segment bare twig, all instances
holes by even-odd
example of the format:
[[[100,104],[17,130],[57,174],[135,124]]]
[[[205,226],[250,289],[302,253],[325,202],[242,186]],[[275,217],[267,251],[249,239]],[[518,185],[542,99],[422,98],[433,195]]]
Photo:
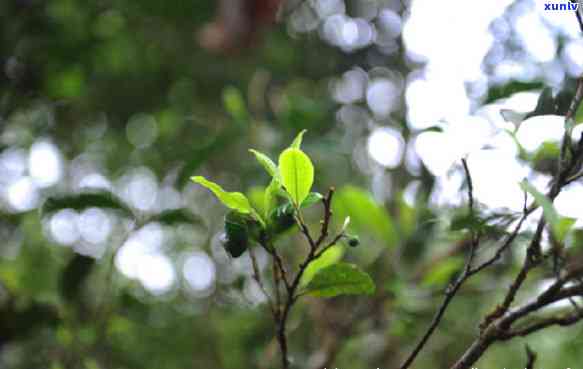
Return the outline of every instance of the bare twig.
[[[329,244],[320,250],[322,245],[328,236],[329,232],[330,221],[332,216],[331,206],[334,193],[334,188],[330,188],[327,196],[323,199],[324,213],[320,234],[315,241],[312,236],[307,225],[304,221],[298,208],[296,208],[296,220],[301,232],[306,239],[309,245],[309,250],[307,255],[300,265],[298,270],[294,277],[288,283],[287,272],[280,265],[279,269],[286,284],[286,296],[285,301],[280,304],[276,318],[277,332],[277,337],[280,348],[282,360],[282,369],[289,369],[288,349],[286,331],[287,323],[290,311],[299,297],[298,290],[303,275],[309,264],[317,258],[321,256],[323,252],[333,245]],[[342,236],[336,236],[333,242],[337,242]],[[281,258],[275,260],[282,266]]]
[[[579,174],[574,175],[567,179],[565,183],[568,184],[569,184],[582,178],[583,178],[583,172],[581,173],[577,173]]]
[[[581,270],[570,272],[564,277],[559,278],[534,300],[516,309],[511,309],[511,305],[531,270],[541,264],[544,257],[541,252],[541,238],[546,225],[544,215],[541,215],[532,239],[527,248],[527,253],[522,267],[507,292],[502,303],[492,313],[488,314],[481,325],[480,335],[452,367],[452,369],[466,369],[471,367],[493,343],[530,334],[553,325],[572,325],[583,318],[583,314],[576,308],[573,313],[563,317],[551,317],[521,329],[512,330],[511,326],[518,320],[552,303],[579,295],[583,292],[583,284],[579,284],[569,287],[564,287],[566,283],[580,274]],[[572,120],[583,98],[583,78],[579,78],[575,95],[565,116],[565,133],[563,137],[557,168],[548,197],[552,203],[567,183],[569,177],[577,166],[583,151],[578,149],[583,145],[583,139],[579,143],[578,148],[575,152],[571,152],[571,132],[573,124]],[[525,215],[533,211],[534,207],[524,211]],[[569,158],[568,153],[573,153]]]
[[[249,248],[249,255],[251,260],[253,272],[253,277],[256,282],[260,288],[266,299],[268,303],[269,308],[273,316],[275,317],[276,313],[273,301],[271,297],[267,291],[263,283],[258,265],[256,256],[253,248]]]
[[[551,304],[583,293],[583,285],[578,285],[570,287],[563,287],[574,275],[570,275],[557,281],[534,300],[518,308],[508,311],[506,314],[490,324],[470,346],[462,356],[450,369],[469,369],[494,342],[508,340],[518,336],[525,336],[552,325],[570,325],[575,323],[580,320],[583,316],[581,315],[575,320],[572,315],[564,318],[550,318],[527,328],[515,331],[511,330],[511,325],[518,320]]]
[[[468,186],[468,204],[470,216],[474,217],[474,206],[473,187],[473,183],[470,171],[467,162],[465,158],[461,160],[466,177],[467,182]]]
[[[524,222],[527,218],[529,214],[525,206],[522,216],[518,222],[514,229],[506,239],[504,243],[497,249],[495,253],[492,257],[476,267],[472,269],[471,274],[475,274],[480,272],[484,269],[490,266],[499,260],[504,252],[509,248],[514,241],[518,235],[521,229]]]
[[[400,369],[406,369],[410,367],[418,355],[422,350],[440,323],[450,303],[456,295],[462,285],[472,274],[472,264],[476,250],[479,244],[479,235],[475,230],[470,229],[472,241],[469,254],[463,271],[459,277],[446,290],[444,299],[434,316],[431,323],[425,333],[409,355],[400,367]],[[466,160],[462,158],[462,162],[468,183],[468,191],[469,213],[473,218],[474,210],[473,185],[471,175]]]

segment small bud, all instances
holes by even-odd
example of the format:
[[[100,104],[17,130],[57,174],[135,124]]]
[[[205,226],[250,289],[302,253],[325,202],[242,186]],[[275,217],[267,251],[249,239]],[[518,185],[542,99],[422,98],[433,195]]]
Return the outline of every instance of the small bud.
[[[360,243],[359,237],[357,236],[349,236],[348,241],[348,245],[351,247],[357,247]]]
[[[222,234],[220,237],[221,242],[223,242],[223,246],[232,258],[236,258],[242,255],[248,248],[249,237],[247,224],[241,214],[231,211],[225,217],[224,237]]]

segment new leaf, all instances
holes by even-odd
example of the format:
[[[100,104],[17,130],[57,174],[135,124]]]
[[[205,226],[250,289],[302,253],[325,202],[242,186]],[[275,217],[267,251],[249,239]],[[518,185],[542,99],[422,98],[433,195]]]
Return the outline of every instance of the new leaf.
[[[266,155],[258,151],[252,149],[248,150],[252,153],[253,153],[256,158],[256,159],[263,167],[272,177],[277,178],[278,176],[278,169],[276,164]]]
[[[279,156],[279,170],[283,185],[290,196],[297,208],[309,194],[314,180],[314,169],[311,161],[307,155],[297,148],[288,148]]]
[[[229,208],[237,211],[244,214],[254,213],[254,211],[245,195],[239,192],[226,192],[222,187],[215,183],[207,180],[201,176],[190,177],[192,181],[201,185],[213,192],[216,197],[226,206]]]
[[[306,130],[304,129],[298,134],[290,146],[290,148],[293,148],[300,149],[303,139],[304,133],[305,135]]]

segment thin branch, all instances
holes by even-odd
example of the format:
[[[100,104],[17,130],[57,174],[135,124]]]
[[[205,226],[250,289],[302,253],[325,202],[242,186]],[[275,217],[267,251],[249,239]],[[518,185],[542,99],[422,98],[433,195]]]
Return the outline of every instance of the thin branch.
[[[341,232],[333,238],[329,243],[318,251],[314,256],[311,261],[314,261],[320,257],[329,249],[338,243],[342,238],[346,237],[346,234],[343,232]]]
[[[527,249],[527,254],[522,267],[504,298],[503,303],[492,313],[487,316],[482,325],[480,335],[450,369],[469,369],[494,342],[528,334],[553,325],[570,325],[582,319],[583,315],[577,308],[574,313],[565,317],[553,317],[519,330],[510,331],[512,323],[552,303],[565,299],[569,299],[583,293],[583,283],[568,287],[563,287],[567,282],[581,274],[582,270],[576,270],[557,280],[534,300],[518,308],[511,310],[510,308],[518,290],[522,287],[529,271],[540,264],[543,258],[541,254],[541,239],[546,223],[543,215],[541,215],[534,235]],[[573,172],[577,172],[583,156],[583,134],[580,138],[577,149],[573,152],[571,148],[571,136],[574,117],[583,99],[583,76],[577,80],[576,93],[565,116],[565,128],[556,172],[554,176],[551,188],[547,196],[552,203],[559,194],[564,186],[573,180]],[[578,10],[576,16],[582,32],[583,32],[583,21]],[[525,216],[536,209],[536,204],[524,211]],[[569,158],[567,153],[573,154]]]
[[[527,249],[527,253],[522,268],[515,278],[508,290],[501,305],[497,306],[495,310],[486,316],[480,326],[482,330],[496,319],[504,315],[510,307],[523,284],[529,272],[542,262],[541,253],[541,243],[542,235],[546,225],[545,215],[541,215],[534,235]],[[562,142],[560,154],[557,164],[557,169],[553,181],[552,187],[548,195],[549,199],[552,203],[559,194],[569,174],[578,158],[574,156],[570,158],[570,162],[565,166],[568,149],[571,145],[570,141],[571,133],[571,121],[575,114],[583,98],[583,77],[578,79],[577,89],[575,95],[572,100],[568,111],[565,116],[565,131]]]
[[[472,264],[476,250],[479,245],[479,236],[472,228],[471,231],[472,242],[469,255],[462,273],[455,281],[455,282],[446,289],[444,299],[434,316],[431,323],[425,333],[409,355],[400,367],[400,369],[407,369],[412,365],[418,355],[422,350],[440,323],[449,305],[462,285],[472,274]],[[466,160],[462,158],[462,162],[468,183],[468,199],[470,216],[474,215],[473,185],[471,175]]]
[[[575,95],[572,100],[568,111],[565,116],[566,120],[574,118],[578,109],[579,106],[583,100],[583,82],[582,84],[583,77],[579,77],[576,90]],[[577,13],[579,16],[578,12]]]
[[[572,313],[562,317],[550,317],[539,321],[528,326],[524,328],[519,329],[510,331],[504,334],[504,336],[499,340],[506,340],[511,339],[515,337],[524,337],[531,334],[546,328],[553,326],[567,326],[572,325],[578,322],[583,318],[583,314],[578,311]]]
[[[276,318],[277,330],[277,337],[281,352],[282,362],[282,369],[289,369],[288,349],[286,332],[286,328],[289,314],[294,304],[299,296],[297,292],[302,277],[307,267],[315,258],[319,248],[326,239],[328,235],[330,222],[332,215],[331,205],[335,189],[331,187],[327,195],[323,200],[324,210],[324,216],[319,236],[317,240],[312,237],[308,227],[305,223],[298,207],[296,210],[296,220],[301,232],[309,243],[309,251],[303,262],[299,265],[299,269],[291,282],[287,282],[286,273],[282,266],[280,257],[275,259],[280,266],[280,270],[283,274],[286,287],[287,296],[284,303],[280,307]],[[278,254],[274,251],[273,256]]]
[[[583,172],[580,173],[575,175],[574,175],[567,179],[565,182],[566,185],[578,180],[582,178],[583,178]]]
[[[324,206],[324,217],[321,228],[320,235],[316,242],[316,247],[319,247],[322,243],[328,237],[330,221],[332,216],[332,212],[331,207],[332,203],[332,199],[335,192],[335,188],[331,187],[328,192],[327,197],[323,200]]]
[[[251,246],[249,249],[249,255],[251,260],[253,272],[253,277],[256,282],[260,288],[266,299],[268,303],[269,308],[271,312],[274,317],[276,316],[275,306],[271,297],[267,291],[263,283],[258,265],[257,259],[254,251]]]
[[[503,244],[498,248],[493,256],[478,266],[471,270],[472,275],[480,272],[484,269],[490,266],[499,260],[504,252],[510,247],[518,235],[521,229],[524,222],[528,218],[529,213],[525,210],[522,216],[514,229]]]
[[[409,368],[423,348],[441,321],[446,310],[450,303],[457,293],[459,289],[463,283],[467,278],[467,276],[463,275],[458,278],[454,284],[449,287],[446,291],[445,297],[441,305],[435,315],[430,325],[421,339],[410,354],[405,361],[400,367],[400,369],[404,369]]]
[[[275,295],[275,305],[274,310],[275,314],[274,317],[277,322],[280,318],[281,312],[281,305],[282,301],[281,292],[281,273],[275,261],[272,263],[272,270],[274,281],[275,287],[274,285]]]
[[[474,364],[493,343],[510,339],[517,336],[533,333],[534,331],[539,330],[551,325],[549,320],[544,326],[533,327],[527,331],[511,331],[510,329],[513,323],[522,318],[551,304],[583,293],[583,285],[562,288],[563,285],[575,275],[573,273],[569,276],[558,280],[534,300],[516,309],[509,311],[503,316],[488,326],[470,346],[462,356],[450,369],[466,369],[471,368]],[[552,323],[567,325],[566,317],[565,320],[553,320]]]
[[[511,305],[518,291],[524,282],[529,272],[534,265],[530,262],[528,256],[521,269],[514,280],[505,296],[502,304],[497,306],[496,309],[485,317],[480,325],[480,328],[482,331],[490,325],[494,321],[498,318],[502,316],[507,312]]]
[[[283,282],[287,290],[291,289],[290,288],[290,284],[287,277],[287,272],[284,266],[284,265],[283,261],[278,253],[274,248],[273,251],[272,255],[278,269],[280,273],[280,277]]]
[[[461,160],[462,162],[463,168],[465,173],[468,186],[468,204],[470,215],[470,216],[474,217],[474,206],[473,187],[473,183],[470,171],[467,162],[465,158]]]
[[[525,345],[525,350],[527,358],[527,362],[525,366],[525,369],[534,369],[534,365],[537,359],[537,354],[533,351],[531,349],[528,345]]]
[[[563,287],[566,283],[579,276],[583,273],[583,267],[569,273],[565,276],[557,280],[535,299],[518,308],[509,311],[503,316],[485,328],[478,337],[455,364],[450,369],[468,369],[473,365],[494,342],[509,339],[517,335],[511,335],[509,331],[513,323],[520,319],[549,305],[559,301],[583,294],[583,284],[579,284],[571,287]]]
[[[299,209],[296,209],[296,211],[297,215],[295,216],[296,220],[301,232],[304,236],[308,242],[310,249],[315,249],[317,246],[316,242],[311,235],[309,228],[307,226],[299,213]]]

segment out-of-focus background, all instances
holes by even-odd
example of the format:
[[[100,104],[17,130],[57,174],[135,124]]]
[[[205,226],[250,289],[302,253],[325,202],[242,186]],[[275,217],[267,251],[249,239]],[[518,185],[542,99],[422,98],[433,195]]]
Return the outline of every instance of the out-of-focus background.
[[[316,164],[316,190],[336,186],[337,220],[348,214],[363,243],[357,248],[342,251],[344,259],[353,261],[372,274],[377,284],[377,295],[326,300],[306,299],[290,320],[290,351],[296,368],[311,368],[332,354],[335,368],[395,368],[429,323],[446,284],[462,266],[464,234],[451,221],[465,210],[466,198],[460,158],[467,156],[480,209],[488,214],[520,212],[524,198],[517,183],[525,177],[543,191],[550,178],[547,159],[556,157],[563,130],[562,118],[550,116],[529,119],[517,129],[501,117],[500,110],[532,111],[543,87],[561,88],[583,72],[583,38],[573,12],[545,11],[543,1],[319,0],[187,0],[162,2],[154,0],[1,0],[0,11],[0,368],[225,368],[275,368],[280,361],[264,299],[252,277],[248,254],[231,260],[218,241],[225,209],[205,190],[187,181],[194,174],[206,175],[230,190],[243,191],[256,202],[268,178],[246,150],[253,147],[275,157],[301,129],[307,129],[303,147]],[[415,367],[440,368],[451,365],[477,333],[479,318],[495,306],[522,256],[520,246],[491,272],[479,277],[462,291]],[[541,368],[576,367],[582,360],[580,327],[550,329],[527,340],[540,353]],[[519,367],[524,364],[523,342],[516,340],[490,350],[479,363],[484,368]],[[555,201],[559,214],[582,219],[583,185],[574,183]],[[304,251],[301,237],[284,237],[281,248],[292,259]],[[260,268],[267,268],[269,257],[258,250]],[[533,283],[520,298],[525,299],[542,286]],[[308,217],[315,224],[319,215],[316,209]]]

